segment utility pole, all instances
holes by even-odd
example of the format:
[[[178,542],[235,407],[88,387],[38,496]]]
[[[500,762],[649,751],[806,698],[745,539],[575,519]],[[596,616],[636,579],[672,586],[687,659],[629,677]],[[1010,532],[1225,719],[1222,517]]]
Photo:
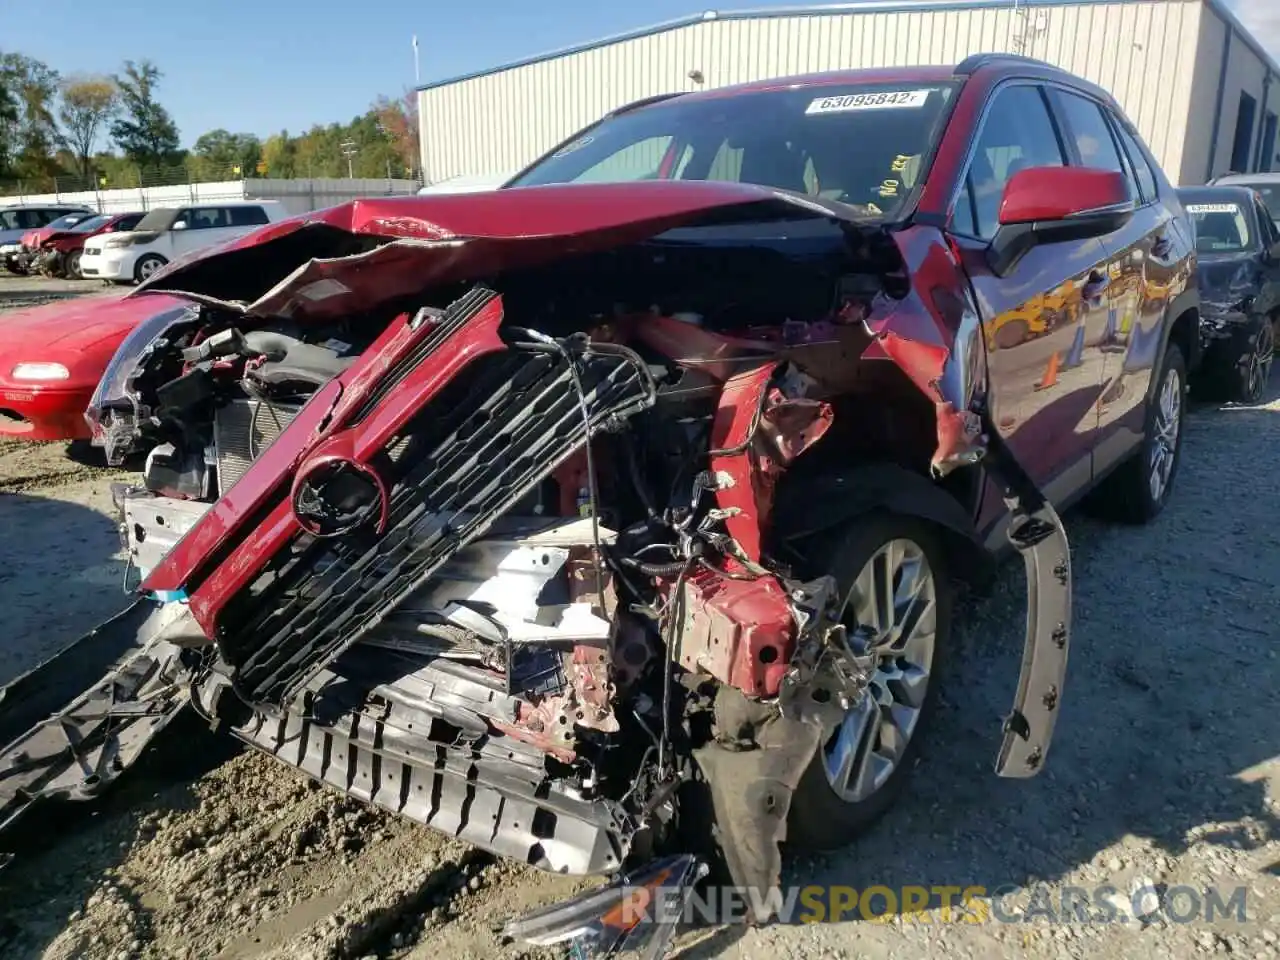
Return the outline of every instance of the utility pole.
[[[354,179],[353,168],[353,158],[358,151],[355,142],[349,138],[340,143],[342,155],[346,157],[348,165],[348,179]]]

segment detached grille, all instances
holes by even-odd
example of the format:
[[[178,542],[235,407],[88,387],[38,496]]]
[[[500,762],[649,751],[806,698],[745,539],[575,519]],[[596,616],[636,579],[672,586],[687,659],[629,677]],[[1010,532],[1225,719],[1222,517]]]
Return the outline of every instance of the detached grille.
[[[409,431],[392,492],[387,530],[379,537],[367,533],[329,541],[300,536],[268,568],[274,567],[228,609],[217,638],[223,657],[237,668],[234,686],[248,703],[283,703],[291,699],[319,669],[374,628],[459,550],[485,533],[490,526],[588,439],[574,374],[576,369],[593,429],[606,429],[650,406],[655,388],[643,361],[628,350],[598,346],[569,363],[556,346],[525,345],[475,361],[419,412]]]
[[[219,495],[224,495],[247,470],[251,463],[278,437],[297,414],[301,407],[279,403],[267,404],[257,400],[235,400],[220,409],[215,418],[214,429]]]

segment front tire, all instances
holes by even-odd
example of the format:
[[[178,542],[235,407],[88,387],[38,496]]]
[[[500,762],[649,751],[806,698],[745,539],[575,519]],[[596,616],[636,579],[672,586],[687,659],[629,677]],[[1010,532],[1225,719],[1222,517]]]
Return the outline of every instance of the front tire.
[[[65,275],[68,279],[79,280],[84,279],[80,269],[80,262],[82,254],[80,251],[74,251],[69,254],[64,262],[64,269]]]
[[[1158,383],[1147,406],[1144,437],[1137,453],[1115,471],[1089,498],[1094,512],[1107,519],[1123,523],[1141,525],[1153,521],[1164,508],[1170,495],[1181,458],[1182,426],[1185,420],[1187,385],[1186,363],[1181,350],[1175,344],[1169,344],[1161,364]]]
[[[885,813],[900,795],[918,752],[920,740],[936,707],[938,678],[950,639],[952,620],[952,595],[946,554],[935,530],[924,521],[886,512],[866,515],[808,552],[812,572],[833,574],[845,599],[844,621],[852,637],[864,635],[881,656],[867,693],[849,710],[843,723],[822,747],[802,777],[793,798],[788,825],[788,843],[809,851],[843,847]]]
[[[1230,399],[1237,402],[1252,404],[1262,399],[1268,385],[1274,357],[1274,334],[1273,323],[1270,318],[1261,318],[1256,331],[1250,339],[1249,349],[1236,368],[1231,371]]]
[[[165,258],[157,254],[145,254],[136,262],[134,272],[134,281],[141,284],[167,263]]]

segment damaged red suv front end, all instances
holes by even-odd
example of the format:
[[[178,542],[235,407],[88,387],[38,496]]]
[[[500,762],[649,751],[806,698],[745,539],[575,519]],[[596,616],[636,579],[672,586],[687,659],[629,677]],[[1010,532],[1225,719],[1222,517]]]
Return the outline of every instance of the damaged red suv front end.
[[[654,182],[531,186],[480,194],[359,201],[278,224],[156,274],[144,286],[189,302],[144,324],[111,364],[88,415],[110,460],[143,443],[150,449],[142,482],[116,490],[131,558],[142,573],[133,619],[146,665],[133,664],[131,698],[179,683],[200,714],[317,780],[497,853],[556,872],[612,874],[664,852],[691,851],[741,888],[775,886],[793,807],[847,801],[826,846],[883,810],[912,728],[892,723],[924,708],[934,644],[946,638],[950,586],[981,567],[978,466],[1000,482],[1036,589],[1046,569],[1055,587],[1035,600],[1022,683],[997,770],[1026,777],[1040,769],[1054,721],[1044,693],[1062,684],[1070,594],[1065,541],[1057,517],[983,422],[984,367],[976,310],[941,233],[925,226],[893,230],[840,201],[745,183],[660,179]],[[908,517],[924,533],[884,535],[849,569],[849,552],[887,517]],[[885,727],[856,758],[840,731],[882,707]],[[75,708],[103,743],[91,692]],[[700,872],[681,859],[658,873],[690,880]]]

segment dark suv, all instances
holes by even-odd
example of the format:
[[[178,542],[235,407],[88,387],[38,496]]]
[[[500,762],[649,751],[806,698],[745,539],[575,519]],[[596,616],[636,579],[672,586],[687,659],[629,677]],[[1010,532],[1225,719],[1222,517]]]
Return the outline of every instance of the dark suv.
[[[106,684],[8,750],[46,757],[69,723],[118,761],[40,771],[64,785],[82,768],[108,779],[168,712],[185,704],[308,775],[490,850],[558,872],[608,873],[665,851],[694,849],[745,888],[777,883],[780,839],[810,848],[842,845],[894,802],[936,701],[938,673],[952,640],[955,584],[981,583],[1001,552],[1021,553],[1027,569],[1028,629],[1023,669],[995,765],[999,775],[1028,778],[1043,768],[1063,690],[1071,617],[1070,554],[1057,510],[1095,490],[1097,506],[1126,521],[1150,521],[1164,507],[1178,468],[1187,361],[1198,342],[1192,232],[1172,189],[1118,107],[1102,90],[1038,61],[984,55],[955,67],[823,74],[659,98],[616,111],[557,147],[499,191],[357,201],[278,224],[161,270],[134,292],[141,311],[153,290],[189,299],[140,323],[112,361],[87,414],[112,463],[141,443],[152,448],[137,484],[116,490],[130,555],[141,570],[140,607],[92,635],[93,650],[122,656],[138,641],[129,683]],[[579,910],[519,928],[537,939],[590,925]],[[0,782],[38,796],[27,773]],[[654,876],[694,877],[687,860]]]

